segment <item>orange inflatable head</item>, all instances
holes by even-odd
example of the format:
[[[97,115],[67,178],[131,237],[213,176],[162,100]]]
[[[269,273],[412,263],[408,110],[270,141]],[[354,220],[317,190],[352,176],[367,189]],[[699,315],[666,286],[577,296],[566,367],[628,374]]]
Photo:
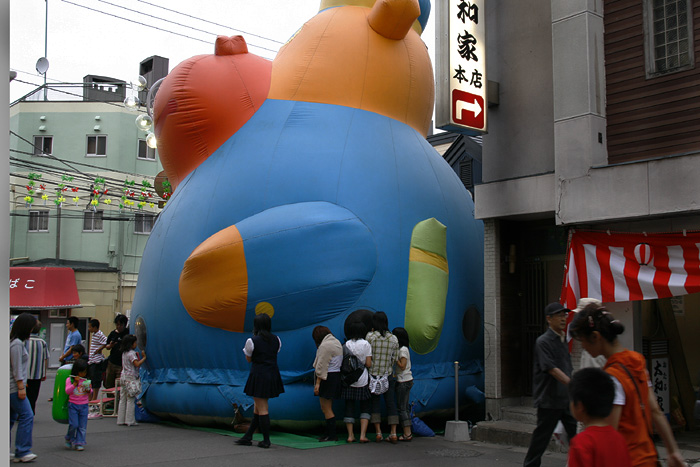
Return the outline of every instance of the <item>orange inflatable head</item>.
[[[432,68],[427,48],[414,28],[421,11],[418,0],[376,0],[371,8],[364,6],[340,6],[323,10],[304,25],[294,38],[281,49],[273,63],[269,98],[274,99],[334,104],[371,111],[406,123],[425,136],[429,129],[434,103],[434,81]]]

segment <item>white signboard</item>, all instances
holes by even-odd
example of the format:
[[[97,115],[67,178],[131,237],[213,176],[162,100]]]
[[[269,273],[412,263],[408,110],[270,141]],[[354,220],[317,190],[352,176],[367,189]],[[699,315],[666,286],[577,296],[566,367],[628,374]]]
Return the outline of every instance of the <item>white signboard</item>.
[[[449,131],[472,135],[479,135],[487,132],[487,114],[488,100],[487,95],[485,6],[486,0],[442,0],[437,2],[436,15],[436,28],[437,32],[436,43],[436,127]]]
[[[652,383],[652,388],[656,396],[657,401],[662,412],[666,414],[670,413],[669,380],[670,374],[669,362],[668,358],[663,357],[661,358],[651,358],[651,370],[650,375]]]

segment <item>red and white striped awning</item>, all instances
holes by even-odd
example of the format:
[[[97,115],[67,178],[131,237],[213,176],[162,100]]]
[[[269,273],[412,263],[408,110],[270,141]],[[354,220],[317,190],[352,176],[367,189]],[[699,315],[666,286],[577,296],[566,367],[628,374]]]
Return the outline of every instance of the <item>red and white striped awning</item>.
[[[700,231],[656,234],[574,231],[571,235],[567,254],[566,273],[561,297],[563,305],[572,310],[576,308],[578,300],[583,297],[597,298],[603,302],[616,302],[663,298],[700,292]]]

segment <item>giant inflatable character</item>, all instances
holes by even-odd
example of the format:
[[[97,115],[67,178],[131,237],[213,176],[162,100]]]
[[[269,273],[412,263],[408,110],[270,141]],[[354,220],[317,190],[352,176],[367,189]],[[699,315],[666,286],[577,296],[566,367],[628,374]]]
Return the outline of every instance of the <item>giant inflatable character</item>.
[[[143,256],[131,319],[147,355],[143,401],[148,410],[197,424],[231,421],[237,408],[250,415],[253,401],[242,392],[250,369],[242,352],[256,313],[268,313],[283,344],[278,358],[286,393],[270,401],[271,414],[277,422],[321,420],[311,383],[315,350],[310,330],[322,323],[343,341],[345,321],[357,310],[385,311],[391,327],[404,326],[409,333],[413,355],[413,399],[419,412],[451,408],[454,401],[454,361],[460,361],[460,390],[483,387],[483,227],[473,216],[473,201],[458,177],[425,139],[431,120],[434,98],[433,76],[428,51],[420,36],[430,10],[429,0],[323,0],[319,13],[302,27],[271,62],[249,53],[242,37],[218,37],[214,55],[197,56],[178,65],[162,83],[153,107],[162,163],[175,192],[155,224]]]

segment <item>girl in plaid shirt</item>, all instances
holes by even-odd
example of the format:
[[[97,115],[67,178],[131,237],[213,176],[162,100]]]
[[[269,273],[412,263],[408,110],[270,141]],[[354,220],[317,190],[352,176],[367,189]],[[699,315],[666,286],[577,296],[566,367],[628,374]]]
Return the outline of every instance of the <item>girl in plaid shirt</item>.
[[[378,377],[387,376],[389,383],[388,390],[383,394],[388,416],[387,421],[390,426],[390,434],[386,441],[396,444],[397,440],[397,426],[399,421],[397,408],[395,400],[395,379],[393,375],[394,365],[397,360],[399,347],[398,340],[389,330],[387,314],[380,311],[374,313],[372,320],[374,328],[367,334],[366,339],[372,347],[372,365],[369,371],[371,377]],[[374,424],[376,432],[376,442],[382,442],[380,399],[382,395],[372,394],[371,400],[372,406],[372,412],[370,422]]]

